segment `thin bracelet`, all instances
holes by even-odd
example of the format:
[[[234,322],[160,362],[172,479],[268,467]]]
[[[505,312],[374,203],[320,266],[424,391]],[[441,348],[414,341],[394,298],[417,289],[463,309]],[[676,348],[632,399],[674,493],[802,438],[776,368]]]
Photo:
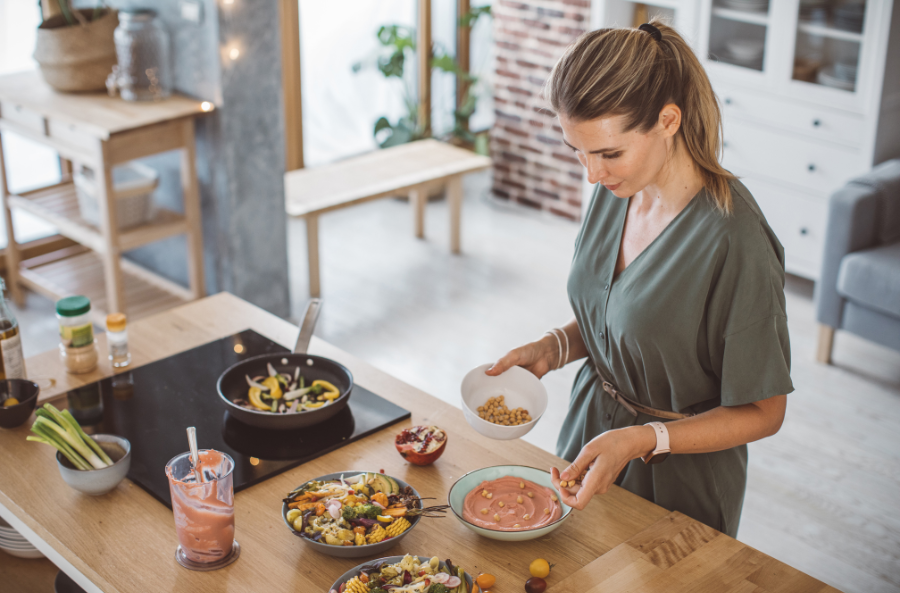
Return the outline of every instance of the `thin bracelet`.
[[[554,336],[558,344],[559,353],[558,356],[558,364],[562,359],[562,343],[559,337],[553,330],[545,332],[545,335],[550,334]],[[560,368],[558,365],[557,367],[550,370],[556,370]]]
[[[550,331],[552,331],[559,341],[559,336],[558,332],[562,333],[565,342],[565,346],[564,350],[561,350],[556,370],[560,369],[566,365],[568,358],[568,338],[564,331],[559,328],[554,328]]]
[[[562,334],[564,338],[565,344],[565,352],[563,361],[560,366],[560,368],[568,363],[569,357],[569,342],[567,334],[563,328],[553,328],[559,330]]]

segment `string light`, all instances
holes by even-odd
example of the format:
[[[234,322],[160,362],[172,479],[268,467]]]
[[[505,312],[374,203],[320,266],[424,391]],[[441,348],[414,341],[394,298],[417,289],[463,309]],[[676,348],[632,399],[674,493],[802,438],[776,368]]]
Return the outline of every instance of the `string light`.
[[[228,55],[232,60],[236,60],[240,55],[240,50],[236,47],[232,47],[229,51]]]
[[[203,101],[200,107],[203,112],[208,112],[212,111],[214,107],[213,104],[207,101]],[[235,345],[235,352],[241,353],[243,349],[243,346],[239,344],[240,345]]]

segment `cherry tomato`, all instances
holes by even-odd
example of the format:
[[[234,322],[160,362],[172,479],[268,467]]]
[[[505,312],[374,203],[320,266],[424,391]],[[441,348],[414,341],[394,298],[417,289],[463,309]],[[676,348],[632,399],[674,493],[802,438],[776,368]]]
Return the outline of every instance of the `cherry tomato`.
[[[486,573],[480,575],[476,578],[476,582],[479,587],[484,590],[490,589],[496,582],[496,578],[492,575]]]
[[[547,583],[543,578],[537,577],[532,577],[526,581],[525,585],[525,589],[526,593],[544,593],[547,587]]]
[[[534,577],[545,578],[550,574],[551,567],[547,560],[540,558],[542,559],[537,559],[531,562],[529,569],[530,574]]]

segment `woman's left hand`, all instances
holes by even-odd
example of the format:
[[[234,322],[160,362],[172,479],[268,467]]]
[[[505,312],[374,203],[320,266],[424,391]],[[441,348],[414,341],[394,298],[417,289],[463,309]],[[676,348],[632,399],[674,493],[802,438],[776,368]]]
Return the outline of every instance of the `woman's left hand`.
[[[593,495],[606,493],[629,462],[653,449],[655,445],[655,435],[652,428],[643,426],[637,426],[607,431],[590,441],[580,452],[575,461],[560,473],[557,468],[551,468],[551,483],[560,492],[562,502],[576,509],[583,510],[588,504]],[[581,484],[577,484],[569,488],[560,487],[560,481],[576,480],[585,470],[587,472]]]

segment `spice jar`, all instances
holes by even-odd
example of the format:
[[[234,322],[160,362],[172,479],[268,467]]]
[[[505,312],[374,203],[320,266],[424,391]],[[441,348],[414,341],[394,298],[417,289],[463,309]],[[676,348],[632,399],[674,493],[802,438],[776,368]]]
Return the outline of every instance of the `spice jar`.
[[[127,319],[124,313],[114,313],[107,316],[106,320],[107,336],[107,340],[109,352],[109,359],[114,368],[120,368],[128,366],[131,360],[131,356],[128,347],[128,342],[126,325]]]
[[[98,352],[93,333],[93,328],[90,318],[91,302],[86,296],[71,296],[59,300],[56,305],[57,317],[60,329],[60,358],[68,372],[76,374],[89,372],[97,368],[98,358]]]

